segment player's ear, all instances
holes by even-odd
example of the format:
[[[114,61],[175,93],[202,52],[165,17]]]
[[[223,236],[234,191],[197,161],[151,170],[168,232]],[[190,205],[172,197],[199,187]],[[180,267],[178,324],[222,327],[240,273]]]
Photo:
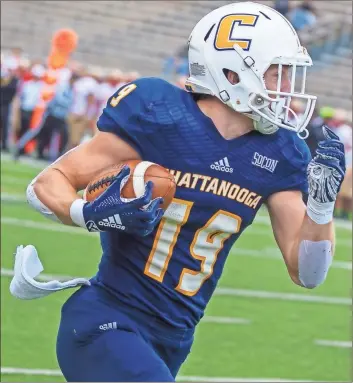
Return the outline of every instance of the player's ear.
[[[223,70],[225,75],[228,80],[232,85],[237,85],[235,84],[239,83],[239,77],[237,73],[228,69],[225,69]]]

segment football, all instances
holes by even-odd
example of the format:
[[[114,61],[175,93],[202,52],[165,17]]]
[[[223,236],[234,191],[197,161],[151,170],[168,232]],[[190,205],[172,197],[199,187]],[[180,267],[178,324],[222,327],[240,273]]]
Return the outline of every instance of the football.
[[[170,174],[167,169],[157,164],[148,161],[134,160],[130,160],[110,167],[101,172],[100,174],[89,183],[84,191],[83,197],[86,201],[90,202],[94,200],[105,191],[112,181],[113,177],[120,173],[124,165],[127,165],[130,169],[130,175],[128,180],[121,191],[121,196],[128,199],[135,198],[142,196],[144,192],[146,182],[152,181],[154,185],[152,191],[152,199],[159,197],[163,197],[164,201],[162,207],[165,211],[172,201],[176,190],[176,184],[173,175]]]

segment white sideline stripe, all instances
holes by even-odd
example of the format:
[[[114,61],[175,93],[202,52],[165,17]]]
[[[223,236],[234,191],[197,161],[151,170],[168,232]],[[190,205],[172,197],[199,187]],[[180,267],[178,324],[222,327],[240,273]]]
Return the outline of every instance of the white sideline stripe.
[[[41,223],[36,221],[28,220],[22,220],[17,218],[9,217],[2,217],[1,220],[2,223],[7,224],[24,227],[35,228],[44,230],[53,231],[73,233],[87,235],[91,235],[93,234],[98,235],[98,232],[93,232],[91,233],[80,228],[72,227],[59,224]],[[239,254],[253,256],[259,256],[269,258],[277,258],[281,259],[281,257],[278,249],[274,248],[266,248],[261,250],[239,249],[234,248],[235,255]],[[333,261],[340,264],[341,265],[336,267],[351,270],[352,268],[352,262],[343,262]],[[257,228],[253,228],[251,233],[258,235],[267,235],[270,233],[266,230],[259,229]],[[341,245],[351,247],[351,242],[349,241],[346,242],[342,241]]]
[[[279,260],[283,260],[280,250],[276,248],[267,247],[260,250],[251,249],[233,248],[232,253],[234,253],[234,256],[248,256],[258,258],[263,258]],[[341,269],[352,270],[352,261],[338,261],[334,260],[331,267]]]
[[[56,232],[63,232],[72,234],[76,234],[87,235],[95,238],[98,234],[97,232],[88,232],[82,228],[74,227],[67,226],[59,224],[43,223],[38,222],[29,220],[24,220],[16,218],[8,217],[1,217],[1,223],[6,224],[30,228],[34,228],[44,230]]]
[[[255,298],[268,299],[276,299],[288,301],[320,303],[328,304],[347,305],[351,306],[352,302],[350,298],[309,295],[290,293],[283,293],[266,291],[258,290],[247,290],[243,289],[223,288],[220,287],[216,289],[214,294],[220,296],[234,296]]]
[[[208,316],[206,315],[205,317],[201,319],[200,323],[206,323],[227,324],[249,324],[252,322],[249,320],[244,318],[226,317],[212,316]]]
[[[321,340],[315,340],[314,343],[320,346],[325,346],[343,348],[352,348],[352,342],[350,341],[339,341]]]
[[[28,220],[22,220],[17,218],[5,217],[1,217],[1,223],[18,226],[30,228],[34,228],[44,230],[58,232],[63,232],[73,234],[77,234],[90,236],[94,238],[98,236],[98,232],[89,232],[81,228],[72,227],[58,224],[42,223],[34,221]],[[275,259],[282,260],[279,250],[275,248],[267,248],[260,250],[255,250],[238,248],[232,251],[235,256],[249,256],[263,258]],[[352,270],[352,262],[346,261],[333,261],[332,268]]]
[[[333,268],[349,270],[352,270],[352,262],[346,261],[333,261],[333,262],[331,267]]]
[[[15,184],[18,185],[22,185],[26,187],[29,183],[30,180],[24,179],[19,178],[10,176],[1,176],[1,182],[2,184],[7,183]]]
[[[352,222],[348,221],[349,222],[340,219],[336,219],[335,218],[334,223],[337,228],[345,229],[351,231],[352,231]],[[259,223],[269,225],[271,224],[270,219],[268,215],[263,215],[259,214],[255,217],[254,222],[255,223]]]
[[[255,298],[266,299],[276,299],[288,301],[308,302],[330,304],[347,305],[351,305],[352,302],[350,298],[337,297],[333,297],[287,293],[273,292],[258,290],[235,289],[231,288],[224,288],[220,287],[216,289],[214,294],[220,296],[235,296]],[[38,280],[48,281],[53,279],[66,280],[72,279],[77,277],[70,276],[50,275],[43,273],[38,277]],[[1,276],[12,277],[14,274],[12,269],[1,268]]]
[[[27,156],[20,156],[17,161],[18,162],[27,165],[31,166],[33,168],[43,169],[47,167],[50,163],[50,162],[42,160],[38,160]],[[5,153],[1,153],[1,160],[5,162],[15,164],[15,162],[12,157],[11,154]],[[24,172],[24,170],[22,169],[18,169],[17,170],[15,166],[15,171]]]
[[[1,367],[1,373],[4,374],[8,374],[10,375],[15,374],[30,375],[45,376],[62,376],[62,374],[60,370],[48,369],[28,369],[24,368],[8,367]]]
[[[73,233],[92,236],[92,234],[98,236],[99,232],[89,232],[83,229],[77,227],[67,226],[59,224],[51,223],[43,223],[35,221],[29,220],[24,220],[16,218],[10,217],[1,217],[1,223],[17,226],[32,228],[40,229],[49,231]],[[268,231],[263,230],[259,229],[253,229],[253,233],[260,234],[268,235]]]
[[[61,232],[90,236],[94,238],[100,234],[97,232],[89,232],[81,228],[72,227],[58,224],[44,223],[28,220],[22,220],[17,218],[7,217],[1,217],[1,223],[17,226],[40,229],[48,231]],[[256,257],[282,260],[281,256],[278,249],[274,248],[267,248],[260,250],[255,250],[238,248],[237,250],[236,248],[232,251],[235,256],[249,256]],[[332,268],[352,270],[352,262],[346,261],[333,261]],[[257,234],[257,229],[253,232]]]
[[[25,198],[21,195],[15,193],[13,194],[8,193],[4,192],[2,192],[1,195],[1,201],[10,202],[14,202],[12,201],[19,202],[27,202]]]
[[[26,202],[26,198],[21,195],[16,193],[12,194],[4,192],[5,193],[1,193],[1,200],[7,202],[5,201],[9,201]],[[271,225],[270,219],[268,215],[263,215],[260,213],[255,217],[254,224],[263,224],[267,226]],[[351,222],[347,222],[343,220],[335,219],[335,226],[338,228],[345,229],[351,231],[352,231],[352,224]],[[246,232],[252,231],[252,227],[249,227]]]
[[[296,383],[303,382],[309,382],[311,383],[316,381],[284,379],[274,378],[248,378],[214,377],[188,376],[178,376],[177,381],[199,382],[212,383],[237,383],[243,382],[247,383],[256,382],[292,382]],[[15,374],[19,374],[32,376],[62,376],[61,370],[49,369],[30,369],[11,367],[1,367],[1,373],[11,375]]]

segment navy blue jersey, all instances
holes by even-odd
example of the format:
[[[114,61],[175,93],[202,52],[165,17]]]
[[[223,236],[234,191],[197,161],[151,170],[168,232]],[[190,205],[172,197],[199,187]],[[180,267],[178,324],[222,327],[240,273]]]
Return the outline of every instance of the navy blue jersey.
[[[109,100],[98,122],[98,130],[115,134],[126,141],[140,153],[142,159],[160,164],[169,170],[175,177],[177,188],[175,197],[159,225],[152,234],[146,237],[136,237],[123,233],[100,233],[103,254],[95,281],[109,290],[126,305],[161,318],[176,327],[193,327],[198,323],[222,273],[228,253],[239,236],[253,221],[258,210],[271,194],[286,190],[298,190],[307,193],[306,168],[311,157],[305,142],[294,133],[283,129],[272,135],[264,135],[254,131],[232,140],[224,140],[211,120],[201,112],[193,95],[158,78],[142,78],[117,91]]]

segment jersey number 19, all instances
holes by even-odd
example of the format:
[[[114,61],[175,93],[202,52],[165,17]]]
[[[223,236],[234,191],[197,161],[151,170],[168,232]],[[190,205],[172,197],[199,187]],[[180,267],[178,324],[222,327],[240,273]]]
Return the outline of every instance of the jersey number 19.
[[[200,261],[200,270],[193,270],[185,268],[182,270],[176,290],[185,295],[190,296],[194,296],[200,289],[202,285],[213,273],[213,268],[219,253],[223,247],[225,242],[231,235],[239,232],[242,219],[238,216],[222,210],[219,210],[209,219],[205,225],[197,230],[190,246],[190,252],[191,256]],[[162,282],[170,260],[181,229],[187,221],[193,205],[193,202],[177,199],[173,199],[173,201],[167,210],[159,225],[154,242],[145,267],[144,273],[159,282]]]

